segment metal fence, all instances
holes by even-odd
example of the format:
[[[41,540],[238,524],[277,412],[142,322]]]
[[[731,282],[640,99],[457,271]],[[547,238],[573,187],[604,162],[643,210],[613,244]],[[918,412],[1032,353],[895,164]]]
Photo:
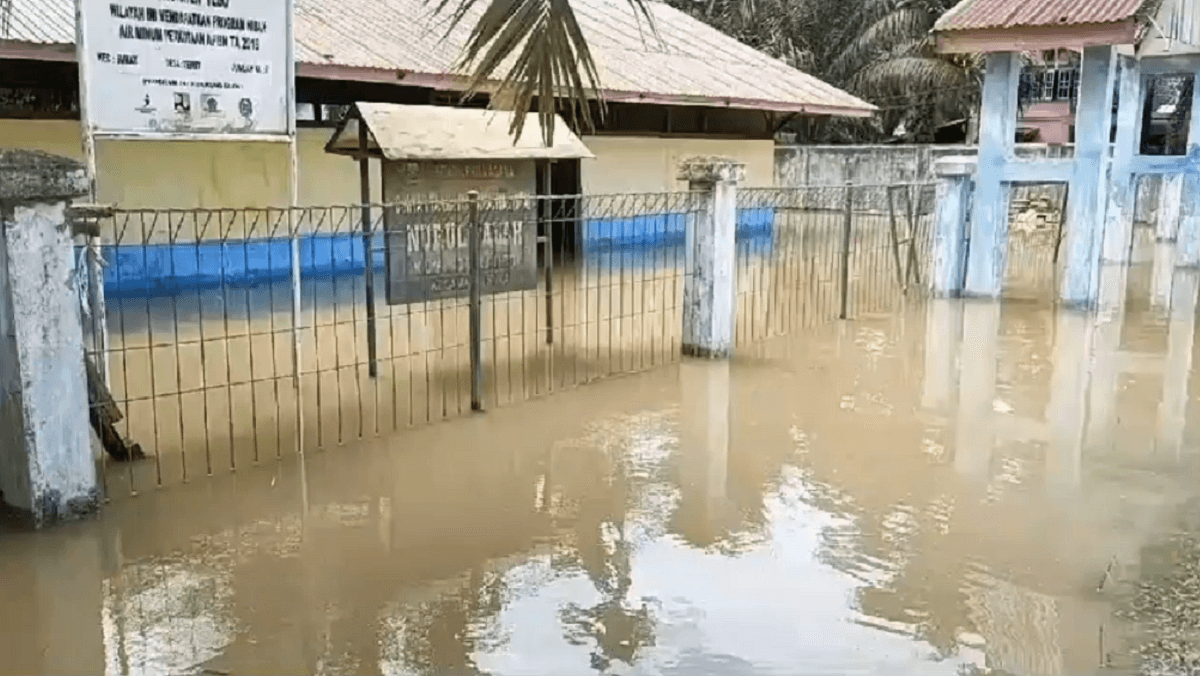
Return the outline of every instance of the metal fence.
[[[859,186],[740,190],[739,194],[739,221],[747,236],[739,237],[737,259],[737,341],[739,345],[835,319],[851,319],[864,314],[892,311],[907,298],[922,298],[926,294],[932,247],[935,184],[903,184],[887,186]]]
[[[94,424],[107,430],[105,480],[109,495],[120,495],[223,472],[305,450],[331,447],[562,390],[601,378],[679,361],[687,226],[701,204],[696,193],[599,196],[489,197],[405,204],[289,209],[191,210],[117,210],[98,222],[103,283],[80,291],[86,314],[103,303],[108,321],[88,323]],[[933,185],[740,191],[737,224],[737,341],[741,344],[827,320],[889,309],[925,288],[931,237]],[[79,247],[80,280],[87,279],[88,248]],[[142,450],[146,458],[112,463],[121,453]]]

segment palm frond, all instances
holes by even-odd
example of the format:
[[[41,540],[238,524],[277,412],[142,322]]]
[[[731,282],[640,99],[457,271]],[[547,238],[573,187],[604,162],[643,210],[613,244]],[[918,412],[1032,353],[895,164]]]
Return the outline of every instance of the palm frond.
[[[499,79],[498,96],[512,98],[513,116],[509,131],[515,140],[521,137],[527,115],[535,101],[544,144],[552,145],[559,98],[567,99],[572,116],[580,115],[584,128],[595,128],[590,100],[602,91],[599,72],[577,18],[569,0],[489,0],[487,5],[477,20],[466,43],[459,67],[472,69],[467,96],[477,93],[486,83]],[[480,0],[460,0],[451,17],[450,30],[470,16]],[[653,32],[654,24],[647,0],[628,0],[634,12],[646,20]],[[452,0],[440,0],[438,11],[444,10]],[[605,111],[601,100],[600,113]]]
[[[828,73],[836,77],[843,77],[860,69],[877,55],[891,51],[897,44],[910,43],[916,38],[924,38],[935,21],[923,7],[904,7],[891,12],[868,26],[833,59]]]
[[[872,98],[894,98],[913,91],[925,94],[931,92],[941,92],[946,97],[973,84],[973,80],[967,71],[943,59],[917,56],[907,56],[880,61],[870,65],[858,72],[852,80],[852,89],[858,94]]]

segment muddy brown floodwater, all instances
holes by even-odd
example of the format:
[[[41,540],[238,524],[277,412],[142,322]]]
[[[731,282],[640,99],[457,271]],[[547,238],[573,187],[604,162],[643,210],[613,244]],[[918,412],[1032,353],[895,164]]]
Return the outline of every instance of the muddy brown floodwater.
[[[1183,279],[1170,309],[1135,303],[1093,319],[1029,303],[989,304],[930,302],[892,316],[832,325],[744,349],[730,365],[686,362],[366,443],[334,449],[115,500],[98,519],[36,534],[0,532],[0,673],[109,674],[730,674],[1014,674],[1185,673],[1199,606],[1187,593],[1200,525],[1200,454],[1192,392],[1196,281]]]

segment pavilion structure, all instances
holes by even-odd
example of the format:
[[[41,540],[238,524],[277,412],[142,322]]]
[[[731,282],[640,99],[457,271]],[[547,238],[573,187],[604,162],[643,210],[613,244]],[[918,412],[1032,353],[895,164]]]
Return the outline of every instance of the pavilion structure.
[[[1200,0],[964,0],[940,19],[933,30],[940,52],[986,54],[986,70],[981,107],[979,152],[969,219],[969,245],[960,293],[972,297],[999,297],[1006,264],[1010,185],[1017,183],[1069,183],[1064,272],[1058,294],[1063,304],[1090,309],[1099,301],[1101,268],[1105,263],[1128,264],[1132,242],[1136,181],[1140,175],[1163,175],[1169,203],[1179,204],[1177,209],[1160,209],[1159,240],[1173,244],[1175,266],[1200,268],[1200,88],[1194,87],[1186,155],[1141,155],[1143,130],[1152,116],[1145,113],[1148,78],[1167,75],[1200,76]],[[1023,159],[1015,154],[1019,78],[1026,57],[1064,48],[1082,53],[1073,157],[1066,159]]]

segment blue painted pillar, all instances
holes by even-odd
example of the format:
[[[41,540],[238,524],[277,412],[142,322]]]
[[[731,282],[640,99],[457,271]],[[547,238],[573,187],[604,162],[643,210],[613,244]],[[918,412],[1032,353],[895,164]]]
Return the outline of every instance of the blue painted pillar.
[[[1009,189],[1002,179],[1005,165],[1014,156],[1018,83],[1020,72],[1020,60],[1015,52],[988,54],[987,59],[980,123],[980,144],[973,212],[971,222],[971,241],[966,279],[963,295],[974,297],[999,297],[1006,266],[1007,250]]]
[[[1131,160],[1139,150],[1143,100],[1143,94],[1140,61],[1134,57],[1119,56],[1119,103],[1116,140],[1113,153],[1108,200],[1106,211],[1103,256],[1104,262],[1125,263],[1130,261],[1137,179],[1131,172]]]
[[[1082,61],[1080,90],[1076,118],[1076,153],[1070,185],[1065,253],[1066,266],[1059,297],[1066,306],[1089,308],[1095,305],[1098,288],[1098,276],[1108,191],[1107,166],[1117,52],[1113,46],[1085,47]]]
[[[1188,171],[1183,178],[1181,206],[1181,217],[1177,241],[1177,265],[1189,268],[1200,268],[1200,176],[1194,171]],[[1194,87],[1188,145],[1189,157],[1196,157],[1200,152],[1200,87]],[[1193,73],[1196,80],[1200,84],[1200,68]]]
[[[976,170],[976,159],[969,157],[949,157],[938,160],[935,166],[935,173],[938,178],[937,195],[937,218],[934,239],[934,249],[932,277],[932,292],[937,297],[954,297],[961,294],[963,283],[965,240],[967,234],[969,202],[973,176]]]

